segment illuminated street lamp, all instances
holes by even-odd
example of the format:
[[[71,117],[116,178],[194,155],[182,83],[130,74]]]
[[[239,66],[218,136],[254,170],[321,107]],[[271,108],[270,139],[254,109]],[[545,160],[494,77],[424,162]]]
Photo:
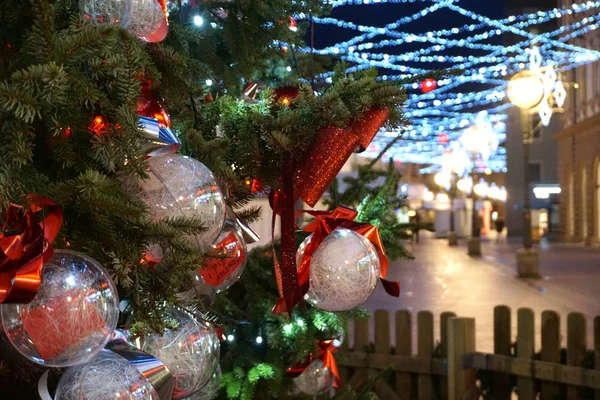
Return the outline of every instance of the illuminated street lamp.
[[[557,79],[557,75],[552,65],[548,65],[543,73],[541,66],[542,58],[539,49],[535,48],[530,51],[530,69],[519,72],[508,82],[507,94],[510,101],[520,109],[522,136],[523,134],[524,178],[523,235],[523,249],[518,252],[517,259],[517,266],[520,277],[539,277],[539,255],[532,249],[530,195],[530,172],[529,168],[530,146],[532,138],[532,128],[530,124],[530,113],[537,111],[544,125],[548,125],[552,114],[552,109],[549,104],[549,100],[553,97],[556,104],[560,107],[564,102],[566,95],[562,82]]]

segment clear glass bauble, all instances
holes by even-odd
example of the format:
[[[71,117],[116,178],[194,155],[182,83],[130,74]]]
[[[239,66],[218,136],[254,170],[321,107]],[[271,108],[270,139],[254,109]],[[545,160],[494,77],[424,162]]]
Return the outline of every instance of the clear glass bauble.
[[[209,382],[197,392],[185,399],[190,400],[213,400],[216,396],[220,389],[222,373],[219,365],[215,372],[212,376]]]
[[[314,306],[325,311],[345,311],[353,309],[361,305],[371,296],[377,285],[380,273],[380,262],[374,245],[361,235],[351,230],[343,228],[337,228],[326,236],[312,256],[310,264],[310,288],[304,299]],[[312,239],[312,233],[300,246],[297,252],[297,265],[300,266],[305,250]]]
[[[168,218],[178,217],[197,218],[201,220],[205,228],[205,232],[189,237],[190,243],[202,253],[209,250],[212,244],[219,235],[224,225],[226,210],[225,198],[212,172],[200,162],[192,158],[175,154],[165,154],[148,159],[148,179],[127,178],[124,183],[132,195],[140,197],[147,204],[154,220],[158,221]]]
[[[314,396],[318,395],[330,389],[333,383],[333,376],[331,372],[324,364],[321,360],[317,359],[310,363],[302,373],[297,377],[293,379],[295,386],[303,393],[307,395]]]
[[[227,289],[232,285],[239,280],[244,270],[247,259],[247,247],[241,231],[233,221],[227,220],[223,229],[209,251],[205,254],[202,267],[200,273],[206,282],[214,287],[218,293]]]
[[[88,363],[69,368],[63,375],[58,384],[54,400],[81,400],[85,399],[102,400],[160,400],[159,396],[147,379],[128,361],[124,358],[109,350],[104,350]]]
[[[128,27],[130,20],[129,16],[130,12],[130,0],[80,0],[79,5],[85,20],[89,21],[95,24],[110,24],[119,25],[123,27]]]
[[[203,321],[198,321],[189,314],[172,307],[169,311],[169,321],[178,324],[174,330],[167,329],[162,336],[157,334],[152,334],[144,338],[142,350],[153,355],[162,361],[174,376],[175,388],[173,394],[173,400],[188,397],[208,383],[219,365],[220,353],[220,342],[214,329],[211,325]]]
[[[212,306],[214,302],[216,294],[216,289],[211,285],[205,282],[201,274],[195,273],[192,279],[191,288],[177,294],[178,299],[184,304],[191,304],[196,306],[200,310],[209,310]]]
[[[129,23],[127,27],[129,32],[138,37],[146,37],[151,35],[157,31],[161,26],[165,19],[164,11],[157,0],[129,0],[130,5],[129,10]]]
[[[83,254],[67,250],[55,250],[51,259],[43,265],[41,284],[35,298],[28,304],[1,304],[1,321],[6,335],[15,348],[27,358],[39,364],[55,367],[72,366],[87,362],[102,350],[110,338],[116,327],[119,315],[119,301],[116,288],[107,271],[102,268],[98,262]]]

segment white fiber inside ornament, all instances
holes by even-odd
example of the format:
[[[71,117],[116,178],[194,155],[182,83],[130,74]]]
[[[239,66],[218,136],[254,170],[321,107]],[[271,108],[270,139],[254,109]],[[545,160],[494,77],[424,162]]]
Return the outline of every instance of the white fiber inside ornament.
[[[130,0],[80,0],[80,8],[84,16],[84,19],[95,24],[102,24],[102,23],[119,25],[126,28],[129,24],[129,8]]]
[[[220,389],[222,374],[220,366],[218,366],[210,381],[197,392],[186,399],[191,400],[211,400],[215,398],[218,393]]]
[[[130,22],[128,28],[131,33],[136,36],[141,37],[149,36],[157,31],[165,18],[164,12],[157,0],[130,0],[129,18]]]
[[[109,350],[104,350],[88,363],[69,368],[61,378],[58,384],[55,400],[81,400],[85,399],[102,400],[160,400],[158,395],[146,378],[127,360]]]
[[[117,325],[119,313],[119,302],[117,290],[107,271],[102,268],[98,262],[82,253],[57,249],[50,260],[42,266],[42,279],[37,294],[31,302],[26,304],[1,304],[1,323],[9,340],[18,351],[29,359],[39,364],[56,367],[71,366],[87,362],[102,350],[110,338]]]
[[[163,335],[153,334],[145,337],[142,350],[153,355],[162,361],[173,375],[175,382],[175,388],[173,394],[173,400],[188,397],[208,383],[219,365],[220,351],[220,342],[213,327],[207,323],[198,321],[185,312],[175,309],[169,310],[171,319],[177,322],[177,327],[173,329],[166,329]]]
[[[294,378],[294,383],[299,390],[303,393],[311,396],[315,396],[327,390],[332,386],[333,380],[333,376],[329,369],[324,364],[321,360],[317,359],[310,363],[302,373],[298,377]]]
[[[343,228],[337,228],[324,239],[312,256],[310,266],[310,287],[305,299],[316,307],[326,311],[345,311],[358,307],[368,299],[375,289],[378,282],[380,271],[380,262],[374,245],[361,235],[351,230]],[[300,266],[306,247],[314,236],[310,235],[300,246],[297,253],[297,264]]]
[[[159,221],[169,218],[182,217],[199,219],[205,228],[204,232],[189,237],[190,243],[202,253],[206,252],[221,232],[225,220],[226,208],[225,198],[212,172],[200,162],[192,158],[175,154],[167,154],[153,157],[147,161],[149,168],[147,172],[148,179],[131,178],[125,181],[125,185],[132,194],[142,199],[148,206],[154,221]]]

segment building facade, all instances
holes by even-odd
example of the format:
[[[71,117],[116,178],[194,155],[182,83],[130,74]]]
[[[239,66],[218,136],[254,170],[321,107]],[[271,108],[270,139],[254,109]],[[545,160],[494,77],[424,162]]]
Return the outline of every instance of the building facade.
[[[532,225],[535,230],[542,223],[546,223],[550,236],[558,236],[559,228],[559,198],[555,195],[536,195],[542,188],[558,187],[557,144],[553,137],[556,132],[560,131],[559,115],[554,115],[549,126],[542,126],[535,131],[530,147],[530,158],[528,167],[524,165],[524,149],[519,110],[514,106],[509,112],[507,127],[506,149],[507,159],[506,186],[508,197],[506,207],[506,223],[508,236],[523,236],[523,208],[525,190],[529,191],[532,209],[544,210],[546,222],[536,220],[532,220]],[[507,16],[534,13],[540,10],[550,10],[558,7],[558,0],[505,0],[505,10]],[[545,24],[538,25],[530,29],[531,33],[537,34],[556,30],[560,26],[556,19],[552,19]],[[523,36],[518,36],[508,33],[505,37],[505,44],[512,45],[523,40]],[[529,167],[530,185],[526,189],[523,171]],[[535,114],[532,118],[533,127],[537,125],[540,118]],[[540,213],[534,212],[533,216],[537,218]]]
[[[558,146],[558,168],[562,199],[560,216],[561,240],[571,242],[596,243],[600,242],[600,70],[600,65],[596,62],[575,68],[563,74],[563,80],[568,83],[567,88],[568,96],[561,119],[561,131],[555,135]],[[572,42],[572,44],[591,49],[598,49],[600,44],[600,33],[595,30]],[[562,23],[571,24],[589,17],[595,13],[591,12],[564,17]],[[563,0],[562,5],[571,7],[573,2],[569,0]]]

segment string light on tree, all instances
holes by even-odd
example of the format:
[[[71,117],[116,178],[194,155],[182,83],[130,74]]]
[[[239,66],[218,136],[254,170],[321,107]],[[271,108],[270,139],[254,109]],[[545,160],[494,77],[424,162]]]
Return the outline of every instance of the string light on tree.
[[[204,21],[203,17],[199,15],[195,15],[193,18],[193,22],[195,26],[199,27],[203,25]]]

